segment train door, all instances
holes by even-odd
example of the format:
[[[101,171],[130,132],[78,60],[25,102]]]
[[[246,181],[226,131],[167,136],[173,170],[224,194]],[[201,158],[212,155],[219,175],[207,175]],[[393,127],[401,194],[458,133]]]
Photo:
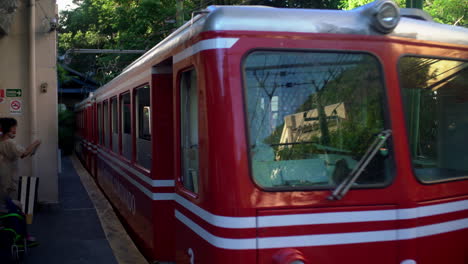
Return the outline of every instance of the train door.
[[[178,121],[174,127],[177,127],[176,132],[175,148],[178,154],[175,169],[177,181],[176,188],[176,196],[181,195],[182,199],[175,198],[178,200],[189,200],[189,203],[197,204],[199,191],[198,132],[198,98],[197,73],[194,68],[189,68],[178,73],[178,76],[175,88],[175,112],[179,118],[173,119]],[[181,213],[182,207],[177,204],[175,212],[178,224],[176,230],[177,234],[176,249],[176,263],[198,263],[195,259],[194,252],[203,252],[202,246],[192,232],[188,227],[180,222],[186,223]]]
[[[151,109],[147,109],[151,122],[147,130],[152,139],[152,145],[149,146],[155,154],[152,159],[147,164],[148,168],[151,168],[152,178],[157,183],[154,190],[153,212],[154,238],[154,255],[156,260],[161,261],[174,261],[175,257],[175,233],[174,202],[173,198],[174,192],[174,133],[173,121],[174,115],[173,109],[172,66],[172,60],[169,59],[157,65],[152,68],[151,99]],[[137,153],[138,157],[143,163],[145,160],[144,153]],[[139,131],[143,133],[144,128],[142,126]],[[144,112],[145,108],[139,108]]]
[[[412,162],[408,166],[412,172],[408,175],[412,180],[407,182],[413,185],[412,197],[419,211],[415,211],[417,218],[412,236],[415,249],[414,255],[418,263],[448,263],[457,264],[468,263],[468,150],[466,146],[466,135],[468,135],[468,121],[466,117],[468,110],[468,53],[452,48],[442,51],[425,48],[421,50],[412,48],[408,53],[413,54],[399,57],[398,68],[407,130],[409,158]],[[452,57],[442,57],[449,53]]]

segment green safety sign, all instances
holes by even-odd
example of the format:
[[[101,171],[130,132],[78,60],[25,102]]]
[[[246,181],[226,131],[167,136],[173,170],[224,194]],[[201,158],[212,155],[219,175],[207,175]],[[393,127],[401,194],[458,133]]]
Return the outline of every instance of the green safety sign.
[[[22,90],[20,89],[6,89],[6,97],[21,97],[22,95]]]

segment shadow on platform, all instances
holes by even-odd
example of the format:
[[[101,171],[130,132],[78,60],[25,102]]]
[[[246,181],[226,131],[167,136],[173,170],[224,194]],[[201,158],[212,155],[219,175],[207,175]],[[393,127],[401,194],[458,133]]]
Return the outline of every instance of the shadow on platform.
[[[37,238],[40,244],[37,248],[32,248],[27,257],[26,263],[29,264],[98,264],[116,264],[118,263],[104,232],[99,218],[95,208],[74,167],[69,157],[64,157],[62,161],[63,172],[59,176],[59,197],[60,201],[59,205],[49,206],[41,206],[34,217],[33,224],[29,226],[30,233]]]

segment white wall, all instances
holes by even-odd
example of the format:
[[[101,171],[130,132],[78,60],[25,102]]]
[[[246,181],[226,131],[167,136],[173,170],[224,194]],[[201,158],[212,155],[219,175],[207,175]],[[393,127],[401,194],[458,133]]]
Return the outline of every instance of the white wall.
[[[20,162],[20,176],[34,176],[40,178],[38,198],[40,202],[54,203],[58,201],[57,155],[58,141],[57,132],[58,128],[57,117],[57,90],[56,67],[56,32],[48,32],[48,19],[56,16],[56,9],[55,0],[44,0],[36,1],[36,49],[36,78],[34,87],[30,87],[29,80],[29,52],[28,48],[29,38],[29,12],[26,0],[21,0],[20,6],[17,11],[9,34],[0,38],[0,89],[22,89],[23,97],[11,98],[7,97],[5,102],[0,104],[0,116],[7,116],[16,118],[19,124],[17,138],[18,143],[26,147],[30,142],[31,125],[29,98],[31,93],[31,89],[36,89],[37,99],[37,106],[36,110],[37,116],[37,126],[38,138],[42,140],[42,145],[36,154],[36,171],[32,172],[32,159],[28,158]],[[10,114],[9,99],[20,99],[23,104],[22,114]],[[45,94],[40,92],[40,83],[47,83],[49,89]]]

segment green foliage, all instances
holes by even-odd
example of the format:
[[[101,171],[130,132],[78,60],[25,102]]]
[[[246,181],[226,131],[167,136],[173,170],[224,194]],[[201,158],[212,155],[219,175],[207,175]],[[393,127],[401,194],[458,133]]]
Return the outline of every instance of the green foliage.
[[[68,50],[75,48],[106,49],[129,49],[148,50],[175,30],[177,26],[175,22],[176,16],[176,3],[182,3],[177,0],[75,0],[74,3],[78,5],[77,9],[60,12],[59,46],[58,44],[59,53],[63,54]],[[102,84],[110,80],[120,73],[122,69],[141,55],[129,54],[70,54],[71,62],[70,67],[84,73],[91,72],[94,79]],[[201,10],[210,5],[262,5],[280,7],[309,8],[326,8],[337,9],[340,0],[290,0],[286,1],[282,0],[189,0],[183,1],[183,11],[180,17],[185,21],[189,20],[194,11]]]
[[[59,83],[63,83],[71,80],[72,78],[66,70],[59,64],[57,64],[57,74]]]
[[[359,123],[354,123],[350,121],[344,121],[337,130],[331,132],[330,135],[331,146],[338,148],[344,147],[354,155],[356,159],[360,158],[365,152],[375,137],[375,135],[381,131],[382,127],[377,126],[369,127]]]
[[[383,128],[383,119],[382,106],[383,88],[381,82],[381,76],[379,67],[376,67],[376,62],[374,58],[366,55],[362,59],[357,66],[352,67],[343,71],[332,80],[328,82],[324,88],[317,93],[321,95],[323,105],[329,105],[342,102],[346,110],[346,119],[337,126],[336,130],[330,131],[330,137],[328,145],[335,148],[348,150],[356,154],[363,154],[369,144],[369,140],[373,138],[373,134],[380,132]]]
[[[148,50],[171,33],[176,25],[166,22],[175,17],[175,0],[77,0],[78,7],[74,10],[61,12],[60,17],[59,44],[59,53],[63,54],[68,50],[74,48],[113,49],[129,49]],[[130,54],[92,54],[86,55],[82,54],[76,55],[71,54],[71,67],[81,72],[93,72],[95,80],[104,83],[115,77],[126,66],[140,55]]]
[[[351,155],[357,159],[364,154],[374,138],[384,128],[382,107],[384,88],[382,84],[380,69],[377,65],[377,61],[373,57],[366,55],[353,55],[343,54],[336,59],[344,63],[336,64],[323,71],[328,76],[322,76],[323,80],[322,85],[316,85],[312,82],[316,92],[310,95],[294,112],[299,113],[317,109],[317,117],[319,121],[310,127],[304,126],[296,128],[296,133],[304,135],[309,134],[308,138],[303,138],[293,143],[285,144],[280,144],[284,124],[279,125],[263,143],[268,144],[274,148],[276,159],[285,160],[310,159],[319,154],[330,153],[337,153]],[[325,107],[332,105],[344,108],[340,117],[325,116]]]
[[[424,0],[423,10],[429,13],[433,17],[435,21],[446,24],[456,25],[463,26],[468,26],[468,0]],[[353,9],[372,2],[375,0],[341,0],[339,6],[344,9],[347,10]],[[395,0],[399,7],[406,7],[406,0]]]
[[[373,0],[341,0],[339,5],[342,9],[347,10],[353,9],[364,5],[375,1]],[[405,0],[393,0],[401,7],[405,7]]]
[[[300,144],[295,145],[278,148],[275,149],[275,152],[278,157],[281,157],[281,160],[291,160],[310,159],[314,158],[315,155],[319,153],[324,153],[316,146],[319,146],[315,143],[304,143]],[[313,137],[315,138],[312,138],[311,142],[318,142],[319,138],[317,137]]]
[[[296,8],[306,8],[329,9],[338,9],[341,0],[194,0],[192,1],[185,1],[184,4],[185,5],[194,9],[192,10],[202,9],[209,5],[259,5],[275,7]]]
[[[276,7],[299,8],[304,8],[325,9],[339,9],[340,0],[317,0],[313,1],[307,0],[251,0],[248,4],[255,5],[262,5]]]
[[[79,6],[75,9],[61,12],[60,17],[59,42],[58,49],[62,55],[68,50],[75,48],[110,49],[129,49],[148,50],[175,30],[176,6],[177,0],[77,0],[73,2]],[[209,5],[263,5],[277,7],[338,9],[336,8],[351,9],[372,2],[371,0],[245,0],[188,0],[183,2],[183,9],[182,16],[184,20],[190,20],[193,11],[201,10]],[[95,80],[101,83],[105,83],[120,73],[122,69],[141,55],[129,54],[70,54],[71,60],[71,67],[83,73],[90,72]],[[436,21],[449,24],[466,25],[468,0],[425,0],[424,9],[432,15]],[[401,7],[405,6],[405,0],[396,1]]]
[[[442,23],[463,26],[468,27],[468,0],[426,0],[424,3],[424,10],[428,12],[434,19],[436,21]]]
[[[399,69],[401,82],[403,89],[403,100],[405,107],[406,116],[411,152],[414,157],[422,155],[434,156],[437,151],[437,146],[430,143],[437,142],[436,138],[437,136],[434,132],[438,130],[438,123],[433,121],[438,120],[437,115],[438,101],[433,99],[433,91],[427,88],[428,82],[436,76],[437,72],[430,73],[431,66],[438,59],[429,59],[414,57],[403,57],[399,62]]]

